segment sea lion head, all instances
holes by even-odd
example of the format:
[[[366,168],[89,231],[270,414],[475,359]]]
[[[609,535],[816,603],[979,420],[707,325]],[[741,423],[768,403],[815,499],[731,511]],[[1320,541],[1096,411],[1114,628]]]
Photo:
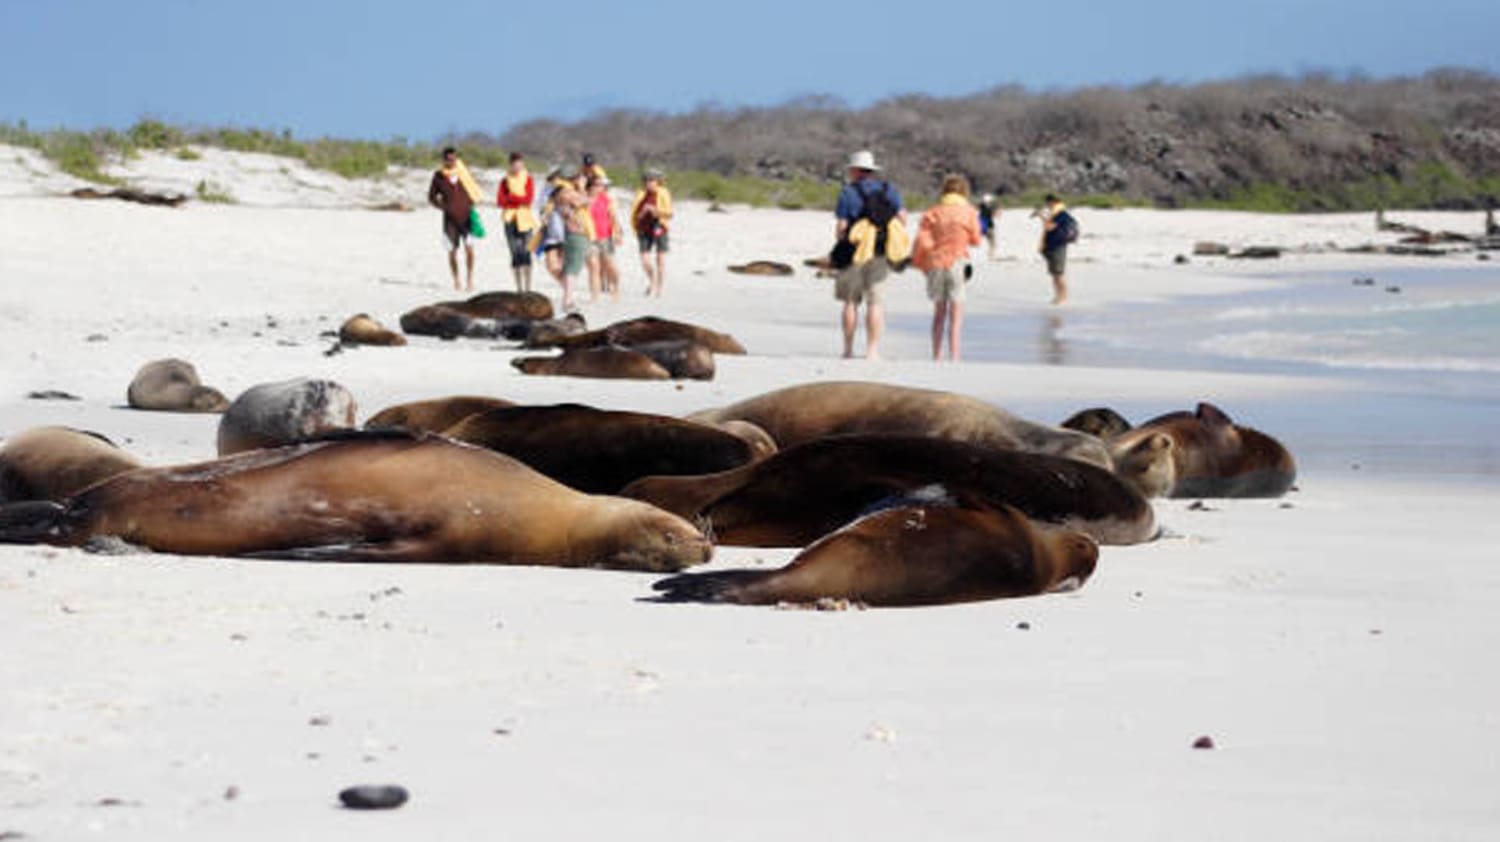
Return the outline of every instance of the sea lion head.
[[[1077,412],[1062,423],[1061,427],[1093,435],[1102,439],[1111,439],[1132,429],[1130,423],[1116,411],[1107,407],[1095,407]]]
[[[226,410],[231,402],[217,389],[205,386],[195,386],[190,390],[189,405],[193,411],[204,412],[222,412]]]
[[[712,554],[712,545],[697,528],[682,518],[648,504],[621,498],[595,498],[601,501],[596,517],[598,521],[588,531],[595,535],[596,546],[589,553],[597,566],[657,572],[672,572],[707,562]],[[606,499],[611,500],[608,505],[601,503]]]
[[[1124,483],[1148,498],[1166,496],[1175,484],[1176,470],[1173,452],[1175,446],[1171,437],[1164,432],[1142,431],[1142,435],[1126,435],[1110,443],[1110,452],[1114,465],[1114,472]]]
[[[1099,552],[1097,543],[1085,534],[1071,530],[1050,529],[1042,531],[1038,538],[1042,550],[1053,559],[1053,575],[1043,592],[1064,592],[1079,589],[1096,570]]]

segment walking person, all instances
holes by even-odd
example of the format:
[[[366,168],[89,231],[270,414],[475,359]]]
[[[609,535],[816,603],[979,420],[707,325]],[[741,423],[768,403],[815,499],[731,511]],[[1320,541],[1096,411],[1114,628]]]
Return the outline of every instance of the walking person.
[[[660,297],[664,286],[665,266],[665,256],[669,249],[669,228],[673,212],[671,195],[664,183],[664,175],[661,170],[652,168],[645,171],[643,186],[633,201],[630,216],[633,228],[637,236],[642,267],[648,279],[647,297]]]
[[[428,198],[431,205],[442,211],[444,236],[448,249],[448,260],[455,290],[461,290],[457,253],[461,247],[465,253],[467,289],[473,291],[475,258],[473,239],[478,234],[472,229],[473,212],[483,196],[479,186],[453,147],[442,149],[442,167],[434,172],[430,184]]]
[[[928,297],[934,304],[931,339],[933,360],[941,360],[943,344],[946,337],[949,359],[956,362],[961,358],[961,336],[966,285],[973,268],[967,263],[968,249],[981,243],[980,217],[969,200],[970,186],[962,175],[948,175],[943,182],[938,203],[923,213],[911,258],[912,264],[926,273]]]
[[[553,198],[557,211],[561,216],[564,228],[562,281],[563,289],[562,309],[569,312],[575,309],[572,294],[573,283],[585,269],[590,246],[594,238],[593,223],[589,210],[589,200],[584,187],[583,177],[578,167],[569,165],[561,174],[561,183]]]
[[[852,358],[860,304],[866,307],[867,359],[879,359],[878,345],[883,333],[884,323],[881,286],[890,272],[893,239],[904,241],[905,212],[899,190],[878,177],[879,169],[870,150],[859,150],[850,157],[847,167],[847,181],[839,195],[836,210],[834,265],[839,271],[835,286],[835,296],[842,304],[843,357]],[[898,261],[905,257],[904,250],[893,258]]]
[[[562,184],[561,167],[553,166],[548,172],[544,180],[545,184],[540,211],[538,228],[533,232],[528,243],[528,250],[542,257],[545,270],[562,286],[565,282],[563,271],[563,248],[566,232],[562,214],[558,210],[555,198]]]
[[[1059,197],[1049,193],[1044,198],[1044,207],[1032,213],[1041,219],[1043,226],[1042,241],[1039,249],[1046,262],[1048,272],[1054,288],[1053,306],[1065,303],[1068,293],[1066,274],[1067,247],[1078,238],[1079,231],[1078,224]]]
[[[517,292],[531,291],[532,253],[529,244],[531,233],[537,229],[538,221],[532,208],[536,197],[535,181],[527,169],[521,152],[511,152],[507,174],[502,178],[497,196],[497,203],[500,208],[507,242],[511,255],[511,266]]]
[[[588,258],[589,265],[591,301],[596,300],[601,288],[615,300],[619,299],[619,273],[614,254],[622,236],[607,178],[592,176],[587,181],[589,212],[593,221],[594,235]]]
[[[991,261],[996,260],[996,218],[1001,212],[996,196],[991,193],[985,193],[981,198],[978,208],[978,219],[979,229],[988,246],[987,258]]]

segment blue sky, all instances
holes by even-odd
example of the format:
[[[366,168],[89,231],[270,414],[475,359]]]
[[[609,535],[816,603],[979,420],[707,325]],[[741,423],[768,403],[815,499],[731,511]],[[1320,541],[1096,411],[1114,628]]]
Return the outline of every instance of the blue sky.
[[[634,107],[679,111],[710,101],[730,106],[774,104],[806,94],[833,94],[857,106],[903,92],[954,96],[1012,83],[1040,89],[1160,81],[1187,82],[1265,72],[1356,71],[1383,78],[1453,65],[1500,73],[1500,1],[1434,0],[1418,3],[1327,0],[1215,3],[1184,0],[993,2],[818,3],[783,0],[723,4],[693,0],[632,3],[451,1],[438,5],[376,0],[354,3],[272,0],[220,3],[189,0],[0,0],[0,121],[26,120],[33,128],[125,126],[145,115],[183,124],[290,128],[296,135],[428,139],[450,131],[499,131],[536,117],[578,118],[602,107]]]

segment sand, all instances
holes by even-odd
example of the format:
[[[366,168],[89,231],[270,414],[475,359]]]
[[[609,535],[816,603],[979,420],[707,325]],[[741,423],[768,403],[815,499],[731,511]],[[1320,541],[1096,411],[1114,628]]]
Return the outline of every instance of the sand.
[[[961,839],[1489,839],[1500,825],[1497,678],[1483,663],[1499,642],[1496,483],[1482,472],[1386,472],[1376,448],[1426,443],[1425,426],[1483,429],[1494,419],[1417,388],[1334,370],[1255,373],[1192,361],[1148,368],[1045,365],[1032,357],[933,365],[923,329],[893,331],[882,362],[840,361],[830,281],[733,276],[724,267],[755,258],[795,262],[826,250],[832,223],[827,214],[682,205],[664,300],[648,302],[633,247],[623,249],[625,299],[585,306],[591,324],[653,312],[735,333],[753,353],[721,358],[714,382],[648,383],[522,377],[507,342],[413,340],[409,347],[323,353],[343,318],[365,311],[393,326],[401,311],[451,295],[435,212],[389,213],[361,209],[394,198],[422,207],[423,172],[354,183],[271,159],[206,151],[198,163],[149,154],[120,171],[139,186],[174,190],[209,177],[241,200],[172,210],[58,197],[72,183],[23,150],[0,150],[0,435],[55,422],[104,432],[153,465],[211,458],[217,417],[135,412],[122,407],[129,378],[149,359],[182,356],[226,394],[292,375],[332,377],[355,392],[364,418],[390,403],[462,392],[679,414],[811,379],[863,379],[958,390],[1046,421],[1088,405],[1115,404],[1138,416],[1209,400],[1288,441],[1304,465],[1298,491],[1279,501],[1159,501],[1168,537],[1149,545],[1104,549],[1096,577],[1074,594],[929,609],[822,612],[650,604],[650,575],[523,568],[296,564],[0,546],[0,830],[36,839],[403,839],[762,838]],[[1368,215],[1296,216],[1085,210],[1067,315],[1193,295],[1231,295],[1290,283],[1298,272],[1368,272],[1411,263],[1324,250],[1378,239]],[[1001,217],[1002,262],[980,262],[970,313],[1043,322],[1050,291],[1023,211]],[[1197,240],[1304,247],[1270,267],[1209,260],[1171,264]],[[412,800],[397,812],[361,815],[336,806],[341,787],[386,781],[407,786]],[[890,284],[892,318],[919,325],[930,309],[914,273]],[[480,288],[511,288],[502,241],[480,244]],[[713,566],[780,565],[795,551],[723,549]],[[1394,433],[1383,416],[1336,417],[1341,407],[1404,407]],[[1433,227],[1474,228],[1474,215],[1402,214]],[[27,400],[38,389],[64,389],[79,401]]]

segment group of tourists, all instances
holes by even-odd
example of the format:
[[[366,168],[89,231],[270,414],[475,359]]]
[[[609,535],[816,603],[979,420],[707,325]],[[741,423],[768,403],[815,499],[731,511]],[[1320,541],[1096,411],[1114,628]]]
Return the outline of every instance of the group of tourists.
[[[625,236],[606,171],[591,154],[583,154],[581,164],[552,166],[539,186],[521,153],[513,152],[496,194],[517,291],[532,291],[532,270],[536,257],[561,288],[562,310],[576,310],[574,290],[586,270],[590,303],[606,294],[617,300],[620,295],[620,271],[615,255]],[[474,290],[474,238],[486,236],[479,208],[483,201],[479,185],[452,147],[442,150],[443,166],[432,175],[428,201],[442,212],[444,238],[455,289]],[[662,171],[652,168],[643,173],[643,185],[632,202],[627,220],[638,245],[649,297],[662,295],[673,208]],[[466,272],[461,286],[458,253],[464,251]]]
[[[945,346],[949,360],[960,360],[965,289],[973,274],[968,251],[987,240],[989,258],[995,258],[995,226],[1000,210],[994,194],[984,194],[977,206],[971,202],[969,180],[960,174],[945,177],[937,203],[923,213],[915,239],[909,239],[906,230],[907,216],[899,189],[880,177],[880,168],[869,150],[859,150],[849,157],[846,180],[835,209],[835,246],[829,257],[837,273],[835,296],[842,304],[843,357],[853,357],[861,305],[865,307],[866,358],[877,359],[884,326],[882,287],[893,267],[909,264],[925,274],[928,297],[934,306],[931,333],[932,358],[941,361]],[[1068,294],[1065,273],[1067,247],[1078,237],[1078,226],[1060,198],[1050,193],[1034,214],[1042,223],[1041,251],[1054,287],[1053,305],[1063,304]]]

